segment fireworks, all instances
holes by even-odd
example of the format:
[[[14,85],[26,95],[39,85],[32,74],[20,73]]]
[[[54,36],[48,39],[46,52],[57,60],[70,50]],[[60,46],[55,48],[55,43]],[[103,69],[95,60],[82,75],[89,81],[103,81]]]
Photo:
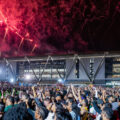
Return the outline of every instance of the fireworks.
[[[31,54],[32,54],[37,46],[36,44],[35,44],[31,52]]]
[[[11,55],[12,56],[16,55],[14,51],[18,51],[18,55],[25,55],[23,54],[31,55],[31,53],[35,55],[42,54],[48,54],[45,52],[51,52],[56,51],[56,53],[81,52],[101,50],[107,50],[114,49],[118,48],[113,46],[112,42],[116,43],[116,45],[120,45],[116,41],[120,36],[119,31],[120,18],[119,14],[120,10],[120,4],[119,0],[111,1],[113,0],[55,0],[0,0],[0,51],[5,54]]]
[[[20,33],[19,35],[19,30],[14,26],[10,26],[12,25],[8,24],[8,22],[7,18],[3,15],[2,11],[0,11],[0,15],[1,15],[3,20],[0,20],[0,23],[1,25],[4,24],[6,25],[5,31],[3,39],[3,42],[5,42],[5,40],[9,30],[10,30],[16,34],[21,40],[21,41],[18,47],[18,51],[19,51],[21,46],[25,39],[26,40],[32,42],[33,42],[33,40],[28,38],[29,37],[29,33],[26,34],[27,39],[24,38],[26,37],[23,37]],[[32,48],[34,48],[33,50],[33,52],[36,47],[36,45],[35,43],[35,47]]]

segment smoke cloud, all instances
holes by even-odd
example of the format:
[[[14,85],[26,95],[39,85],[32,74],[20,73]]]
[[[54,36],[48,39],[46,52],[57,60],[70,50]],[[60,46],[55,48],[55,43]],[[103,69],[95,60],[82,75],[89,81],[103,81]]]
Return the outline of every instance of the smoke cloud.
[[[120,4],[119,0],[88,0],[0,0],[0,47],[1,55],[10,57],[13,56],[36,55],[47,54],[55,54],[70,53],[87,52],[91,51],[112,50],[119,50],[117,47],[118,37],[120,37],[120,28],[118,27],[120,24]],[[115,42],[115,46],[112,45],[113,41]]]

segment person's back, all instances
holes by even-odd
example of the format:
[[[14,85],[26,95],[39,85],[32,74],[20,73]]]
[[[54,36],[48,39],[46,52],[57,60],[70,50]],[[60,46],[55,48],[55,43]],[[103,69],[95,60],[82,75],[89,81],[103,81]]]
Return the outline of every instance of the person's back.
[[[5,114],[3,118],[3,120],[33,120],[33,118],[28,112],[26,107],[21,105],[22,104],[19,104],[15,106],[8,110]]]

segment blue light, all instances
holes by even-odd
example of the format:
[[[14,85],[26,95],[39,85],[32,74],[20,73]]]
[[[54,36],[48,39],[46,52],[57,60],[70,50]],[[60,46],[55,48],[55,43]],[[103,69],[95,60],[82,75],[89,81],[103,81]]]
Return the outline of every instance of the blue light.
[[[61,79],[58,79],[59,84],[60,83],[63,83],[64,81],[64,80],[60,78]]]
[[[15,80],[12,78],[10,80],[11,83],[14,83]]]

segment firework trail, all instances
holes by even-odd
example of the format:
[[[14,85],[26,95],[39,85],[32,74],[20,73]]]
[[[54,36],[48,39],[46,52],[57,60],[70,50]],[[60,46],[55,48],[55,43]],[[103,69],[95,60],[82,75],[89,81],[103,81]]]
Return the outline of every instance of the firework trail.
[[[120,9],[120,4],[119,0],[101,0],[99,1],[93,0],[39,0],[0,0],[0,50],[4,55],[11,56],[16,56],[15,51],[18,51],[18,55],[31,55],[31,52],[33,55],[46,54],[48,50],[51,52],[55,51],[56,53],[83,52],[98,50],[106,50],[108,45],[108,48],[114,48],[112,42],[108,43],[110,41],[117,41],[117,37],[116,36],[120,37],[120,28],[118,27],[120,23],[120,15],[119,17]]]

